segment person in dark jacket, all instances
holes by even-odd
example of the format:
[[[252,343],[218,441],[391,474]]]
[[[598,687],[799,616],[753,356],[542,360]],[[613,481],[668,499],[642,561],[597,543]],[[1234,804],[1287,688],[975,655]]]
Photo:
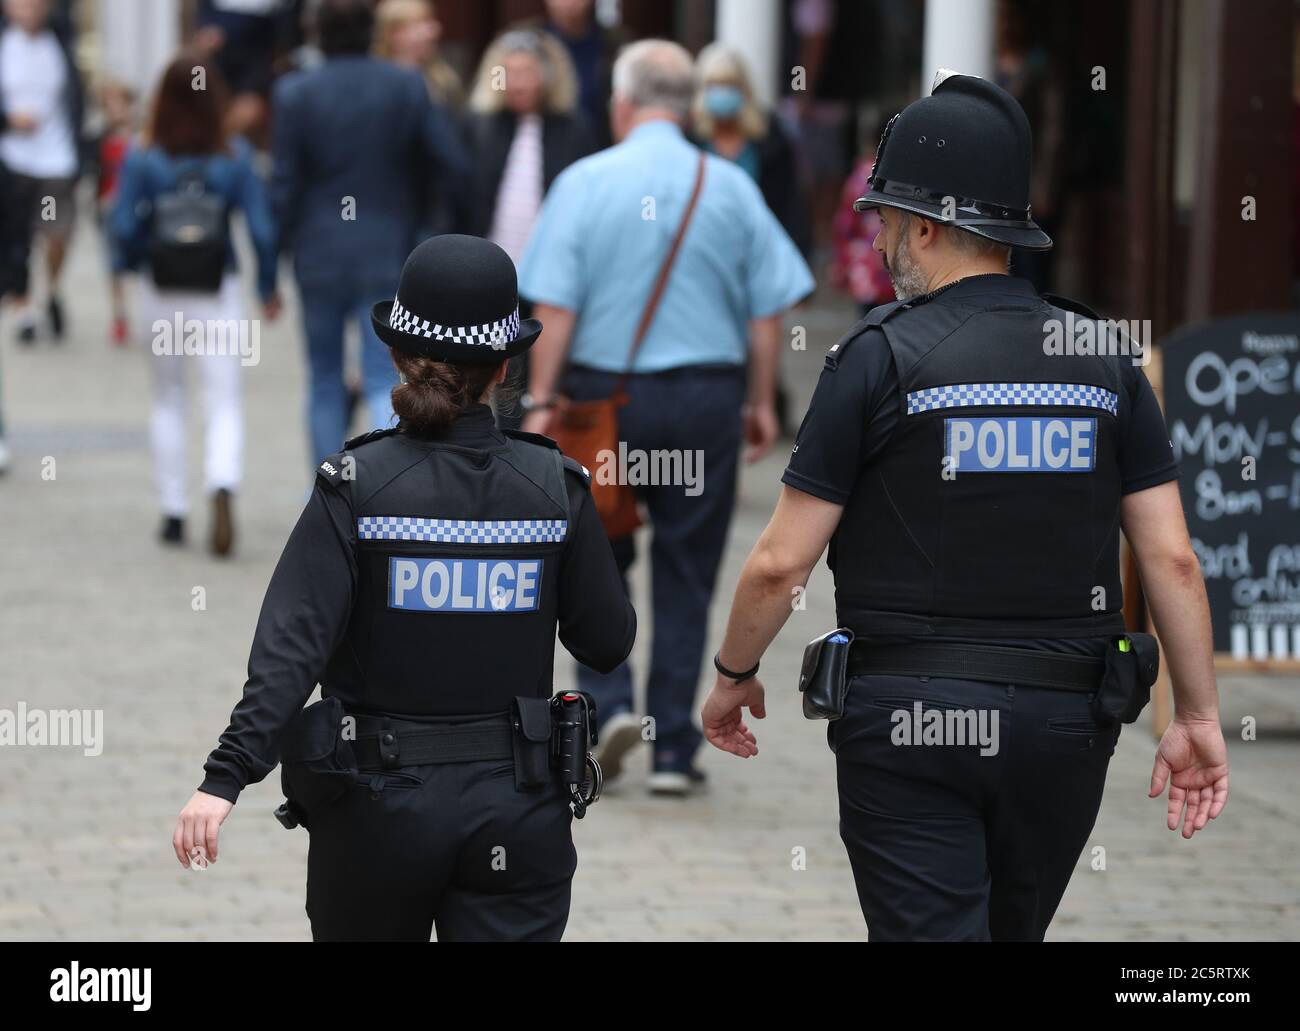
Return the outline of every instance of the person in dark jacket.
[[[12,175],[0,162],[0,300],[15,295],[21,296],[26,292],[28,281],[27,261],[30,245],[30,224],[13,188]]]
[[[252,646],[244,695],[204,768],[205,778],[178,818],[172,845],[182,867],[217,860],[219,829],[243,789],[283,763],[284,821],[310,830],[306,906],[315,940],[428,940],[435,925],[439,940],[559,940],[567,920],[576,858],[571,831],[569,782],[549,759],[554,731],[552,670],[556,637],[578,661],[607,672],[627,657],[637,624],[592,499],[588,472],[545,437],[499,432],[486,403],[511,362],[538,339],[541,323],[519,317],[515,269],[502,249],[480,238],[448,234],[421,243],[406,262],[395,297],[374,305],[375,326],[403,377],[392,398],[401,423],[357,438],[320,464],[314,489],[271,579]],[[323,700],[302,709],[319,681]]]
[[[577,79],[565,48],[554,36],[540,29],[524,28],[504,32],[484,53],[470,102],[471,112],[467,127],[475,168],[471,231],[498,243],[516,263],[521,259],[541,210],[543,199],[556,177],[567,167],[596,149],[596,142],[586,119],[577,107]],[[499,405],[498,418],[504,428],[518,428],[524,418],[518,399]],[[525,316],[531,314],[531,304],[525,299],[522,303]],[[526,376],[526,355],[519,364],[521,376]]]
[[[545,0],[545,13],[539,16],[522,20],[511,27],[531,29],[544,32],[563,46],[570,60],[576,79],[576,104],[590,125],[597,150],[613,144],[608,105],[612,95],[612,68],[620,49],[632,40],[620,27],[604,25],[597,19],[594,0]]]
[[[26,293],[28,276],[27,264],[30,241],[30,224],[25,211],[12,188],[12,177],[0,162],[0,301],[10,296],[21,296]],[[0,475],[7,471],[10,461],[8,449],[4,437],[3,410],[0,406]]]
[[[576,82],[571,63],[562,46],[552,36],[538,30],[518,29],[506,32],[489,47],[481,61],[470,104],[469,136],[475,169],[472,232],[496,241],[516,262],[520,259],[541,207],[543,197],[558,174],[574,162],[592,152],[596,144],[587,121],[576,109]]]
[[[445,111],[433,103],[421,74],[369,56],[373,15],[365,0],[323,0],[315,19],[324,64],[283,77],[274,88],[272,196],[283,248],[292,252],[301,299],[310,373],[308,398],[311,451],[314,462],[335,451],[346,435],[351,403],[343,372],[344,323],[356,319],[362,335],[361,372],[371,426],[385,426],[392,418],[388,394],[396,381],[394,368],[368,321],[369,305],[394,289],[405,256],[419,240],[429,207],[431,182],[458,212],[463,205],[469,168],[464,148]]]

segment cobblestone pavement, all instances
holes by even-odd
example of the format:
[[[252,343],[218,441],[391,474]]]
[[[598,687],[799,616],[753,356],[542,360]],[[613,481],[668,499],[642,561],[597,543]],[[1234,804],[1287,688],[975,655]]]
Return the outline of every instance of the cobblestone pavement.
[[[0,385],[15,465],[0,483],[0,521],[8,539],[0,559],[0,707],[102,708],[106,746],[96,758],[70,748],[0,747],[0,936],[9,939],[307,939],[303,907],[306,834],[284,832],[269,814],[279,799],[277,776],[247,791],[222,833],[222,861],[200,876],[180,870],[170,851],[170,829],[237,697],[262,592],[306,490],[301,343],[292,295],[284,320],[263,330],[261,364],[246,370],[247,478],[237,502],[237,556],[217,564],[201,548],[207,512],[197,506],[190,546],[179,552],[160,551],[147,445],[148,375],[144,338],[127,350],[109,348],[100,243],[84,222],[65,289],[74,329],[68,343],[19,349],[8,320],[0,321]],[[712,781],[708,795],[685,802],[650,799],[636,769],[575,830],[580,856],[569,939],[862,939],[866,934],[838,833],[833,764],[821,726],[801,719],[793,685],[803,642],[833,624],[830,578],[822,566],[808,588],[806,610],[796,612],[764,664],[770,715],[758,728],[763,754],[748,763],[711,751],[701,760]],[[1233,768],[1231,802],[1218,824],[1189,844],[1163,828],[1163,802],[1145,799],[1153,745],[1145,723],[1126,730],[1114,757],[1102,814],[1049,936],[1055,939],[1294,939],[1300,929],[1300,818],[1293,803],[1300,764],[1300,678],[1236,677],[1222,681]],[[785,451],[747,469],[711,624],[716,643],[740,564],[773,507]],[[826,349],[852,318],[847,308],[827,298],[794,319],[808,328],[808,350],[785,355],[786,375],[801,413]],[[1258,719],[1259,740],[1244,743],[1237,728],[1245,715]],[[1105,871],[1089,866],[1094,846],[1105,848]],[[196,586],[206,592],[206,609],[192,607]]]

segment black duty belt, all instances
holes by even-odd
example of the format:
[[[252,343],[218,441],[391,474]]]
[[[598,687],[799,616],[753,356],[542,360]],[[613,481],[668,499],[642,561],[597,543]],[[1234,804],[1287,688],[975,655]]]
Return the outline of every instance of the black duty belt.
[[[940,677],[1091,692],[1099,688],[1104,666],[1104,659],[1003,647],[932,642],[894,645],[871,646],[855,641],[848,662],[849,675],[891,675]]]
[[[352,745],[359,768],[384,768],[488,760],[513,758],[512,729],[507,715],[461,722],[425,722],[357,715],[356,720],[356,738]]]

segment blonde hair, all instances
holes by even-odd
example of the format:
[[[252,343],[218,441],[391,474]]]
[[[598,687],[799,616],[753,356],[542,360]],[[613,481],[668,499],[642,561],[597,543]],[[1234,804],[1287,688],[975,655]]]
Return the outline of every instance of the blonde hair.
[[[374,56],[387,60],[393,58],[393,38],[401,28],[413,21],[427,17],[436,18],[436,8],[431,0],[383,0],[375,9],[375,24],[372,52]],[[429,85],[435,99],[453,106],[458,106],[463,98],[463,86],[454,69],[442,57],[435,56],[432,61],[420,69]]]
[[[751,139],[761,139],[767,135],[769,120],[756,101],[746,63],[740,53],[720,43],[712,43],[702,50],[696,61],[696,75],[697,87],[692,108],[693,125],[697,136],[704,138],[711,136],[715,127],[714,120],[705,107],[704,96],[706,87],[715,84],[733,85],[740,89],[744,101],[737,118],[739,128],[743,134]]]
[[[375,9],[374,35],[372,51],[375,56],[391,60],[393,53],[392,39],[402,27],[420,18],[435,17],[435,10],[430,0],[382,0]]]
[[[498,36],[487,48],[479,65],[468,103],[469,109],[481,114],[495,114],[504,108],[504,90],[495,87],[496,69],[502,67],[506,57],[514,53],[526,53],[533,57],[540,66],[542,82],[542,108],[547,112],[560,114],[572,112],[577,103],[577,85],[576,74],[566,48],[548,32],[531,29],[511,29]]]

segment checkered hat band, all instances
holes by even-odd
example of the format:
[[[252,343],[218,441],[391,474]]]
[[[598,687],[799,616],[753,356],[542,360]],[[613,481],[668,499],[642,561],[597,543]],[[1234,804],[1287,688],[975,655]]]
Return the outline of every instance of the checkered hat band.
[[[518,307],[508,316],[498,321],[472,326],[450,326],[430,322],[404,308],[399,300],[395,299],[391,308],[389,324],[392,329],[409,334],[451,343],[502,348],[517,338],[520,326],[520,316]]]
[[[452,544],[527,544],[564,542],[567,531],[567,520],[462,520],[391,516],[365,516],[357,519],[357,531],[359,540],[403,540]]]
[[[975,383],[938,386],[907,393],[907,415],[914,415],[942,409],[981,406],[1054,406],[1096,408],[1117,416],[1118,398],[1116,393],[1101,387],[1083,384],[1053,383]]]

